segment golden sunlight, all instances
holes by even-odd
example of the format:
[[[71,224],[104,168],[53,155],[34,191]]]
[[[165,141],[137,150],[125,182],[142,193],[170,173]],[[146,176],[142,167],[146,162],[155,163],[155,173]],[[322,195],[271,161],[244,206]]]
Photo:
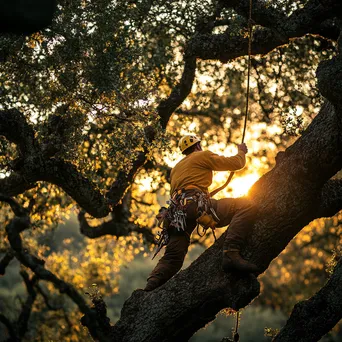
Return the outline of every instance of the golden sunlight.
[[[239,177],[238,175],[234,176],[237,178],[233,178],[230,184],[231,191],[229,192],[232,197],[240,197],[248,194],[249,191],[252,186],[260,177],[261,176],[257,173],[251,173],[253,174],[249,174]]]
[[[153,190],[153,177],[151,176],[145,175],[142,177],[137,177],[136,182],[137,186],[138,184],[138,189],[143,192],[149,192]]]
[[[234,198],[247,195],[249,190],[252,186],[261,176],[257,169],[261,169],[262,163],[260,159],[252,157],[248,162],[251,166],[246,170],[238,171],[235,175],[228,187],[221,191],[215,198],[234,197]],[[209,150],[215,153],[226,156],[234,156],[237,152],[237,148],[234,144],[227,145],[222,141],[217,141],[209,145]],[[224,172],[214,172],[213,178],[213,182],[209,190],[212,191],[225,183],[229,175],[229,171]],[[164,155],[164,161],[168,166],[173,167],[184,157],[178,150],[171,152]],[[146,180],[140,180],[141,184],[139,184],[141,190],[149,190],[151,180],[144,179]],[[181,135],[186,134],[193,134],[196,127],[196,125],[192,125],[191,129],[188,127],[184,129]],[[257,150],[261,147],[259,146],[252,146],[251,150]],[[261,127],[255,127],[257,128],[252,132],[257,131]],[[205,144],[205,138],[202,142],[203,147]],[[208,149],[205,146],[204,149]],[[255,140],[259,144],[259,143]]]
[[[223,189],[216,198],[220,198],[231,197],[235,198],[247,195],[249,190],[252,186],[260,177],[258,173],[254,171],[254,172],[247,174],[242,175],[244,176],[239,176],[239,173],[235,174],[233,178],[227,188]],[[210,192],[215,189],[224,184],[229,176],[229,171],[225,172],[215,173],[213,179],[213,183],[210,188]]]

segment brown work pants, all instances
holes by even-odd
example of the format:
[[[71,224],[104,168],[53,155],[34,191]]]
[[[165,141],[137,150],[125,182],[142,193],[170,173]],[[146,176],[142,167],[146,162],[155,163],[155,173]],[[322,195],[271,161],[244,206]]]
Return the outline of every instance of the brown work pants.
[[[211,199],[212,206],[215,210],[220,220],[216,228],[226,227],[229,224],[224,244],[224,250],[228,245],[243,246],[246,237],[251,231],[253,226],[256,214],[256,209],[247,198],[227,198],[218,200]],[[174,230],[170,230],[170,240],[166,247],[164,255],[151,273],[148,279],[153,278],[157,278],[160,286],[164,283],[180,270],[189,247],[191,234],[196,226],[196,203],[193,203],[188,206],[187,213],[187,225],[185,232]]]

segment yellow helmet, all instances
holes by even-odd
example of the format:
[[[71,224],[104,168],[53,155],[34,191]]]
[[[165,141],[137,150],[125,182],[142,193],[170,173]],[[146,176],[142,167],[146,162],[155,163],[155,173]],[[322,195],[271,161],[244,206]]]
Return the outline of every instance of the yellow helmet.
[[[178,144],[179,149],[180,147],[181,152],[185,151],[188,148],[201,141],[199,138],[194,135],[184,135],[180,140]]]

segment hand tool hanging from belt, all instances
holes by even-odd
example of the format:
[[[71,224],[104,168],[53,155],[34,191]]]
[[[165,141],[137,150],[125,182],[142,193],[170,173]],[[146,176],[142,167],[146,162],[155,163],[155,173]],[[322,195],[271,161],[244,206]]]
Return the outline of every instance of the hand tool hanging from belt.
[[[177,229],[177,231],[185,231],[186,227],[187,211],[187,206],[191,203],[196,202],[197,204],[196,217],[198,235],[203,236],[208,228],[210,228],[214,231],[216,225],[219,220],[214,209],[212,208],[209,195],[199,190],[198,191],[182,189],[179,189],[173,193],[169,201],[167,201],[170,207],[162,207],[156,217],[158,222],[158,227],[162,229],[158,234],[156,238],[157,249],[152,259],[158,254],[162,247],[168,244],[170,238],[169,235],[169,229],[172,228]],[[202,235],[199,232],[198,226],[201,225],[203,229]]]

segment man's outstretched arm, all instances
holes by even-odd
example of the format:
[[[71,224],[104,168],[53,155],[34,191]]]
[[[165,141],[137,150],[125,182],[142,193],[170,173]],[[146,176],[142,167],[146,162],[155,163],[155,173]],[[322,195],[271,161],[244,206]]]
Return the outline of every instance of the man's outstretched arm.
[[[238,152],[235,156],[227,157],[221,156],[210,151],[206,151],[203,155],[203,166],[215,171],[236,171],[241,169],[245,166],[246,162],[245,154],[246,154],[248,150],[246,144],[239,144],[238,147]]]

